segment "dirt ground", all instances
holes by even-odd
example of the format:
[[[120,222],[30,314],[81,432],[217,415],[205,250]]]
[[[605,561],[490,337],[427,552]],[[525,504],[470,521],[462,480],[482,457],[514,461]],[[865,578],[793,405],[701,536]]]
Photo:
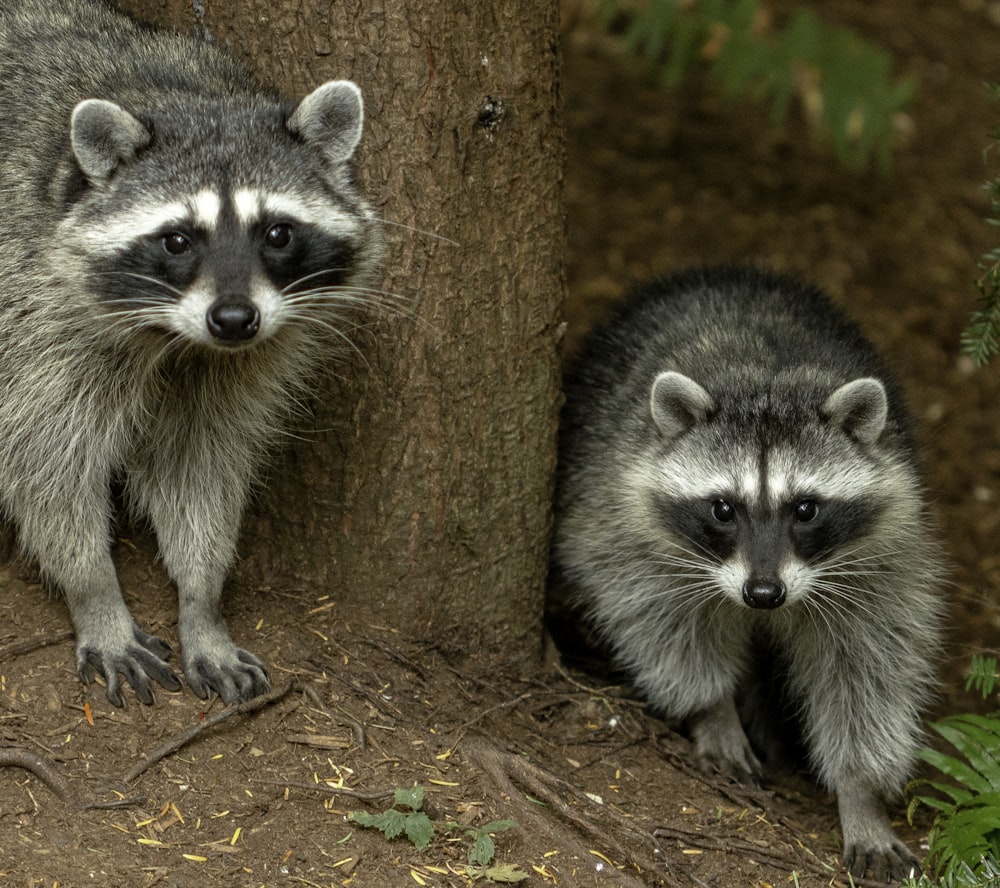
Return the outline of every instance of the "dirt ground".
[[[762,791],[705,780],[688,766],[686,743],[605,678],[551,662],[523,676],[499,675],[472,659],[459,670],[435,650],[413,646],[391,627],[346,626],[330,619],[331,598],[249,590],[231,601],[228,617],[236,638],[271,664],[277,697],[212,727],[221,706],[205,707],[188,692],[159,694],[157,706],[116,709],[75,679],[66,609],[43,592],[29,566],[16,565],[0,577],[0,765],[0,837],[0,884],[16,886],[457,886],[471,883],[466,866],[477,827],[511,817],[518,826],[496,834],[496,879],[525,874],[529,885],[636,885],[746,886],[847,884],[840,870],[835,802],[800,774],[775,775]],[[984,223],[987,131],[1000,117],[982,84],[997,77],[1000,4],[981,0],[827,1],[820,7],[828,20],[860,30],[892,51],[899,70],[917,74],[921,85],[893,177],[850,174],[794,124],[780,131],[753,107],[727,105],[696,79],[671,93],[659,92],[567,7],[564,81],[569,134],[569,343],[630,283],[649,275],[711,261],[751,259],[813,279],[849,307],[898,368],[920,422],[929,482],[954,564],[949,651],[938,713],[976,704],[961,691],[960,674],[972,651],[998,647],[1000,440],[995,417],[1000,365],[976,371],[958,353],[958,340],[974,299],[975,262],[997,233]],[[127,597],[142,626],[174,639],[175,596],[153,561],[148,541],[124,538],[117,547]],[[440,826],[426,850],[358,826],[349,811],[380,812],[392,802],[383,793],[417,783],[427,790],[423,809]],[[917,847],[927,823],[901,832]]]

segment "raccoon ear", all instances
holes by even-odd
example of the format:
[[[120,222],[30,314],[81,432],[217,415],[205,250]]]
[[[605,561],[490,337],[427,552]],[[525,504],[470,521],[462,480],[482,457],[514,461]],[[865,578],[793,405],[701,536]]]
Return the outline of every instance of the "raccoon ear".
[[[363,102],[360,89],[351,81],[338,80],[324,83],[303,99],[288,119],[287,126],[290,131],[323,151],[329,161],[335,164],[343,163],[351,158],[361,138],[363,126]]]
[[[712,397],[703,387],[689,377],[672,370],[658,374],[651,389],[650,405],[653,421],[667,440],[675,438],[704,421],[715,406]]]
[[[147,145],[152,138],[150,133],[135,117],[113,102],[97,99],[90,99],[81,102],[75,107],[71,117],[70,134],[72,151],[80,168],[89,181],[95,184],[106,182],[119,164],[131,160],[139,150]]]
[[[888,401],[883,383],[876,378],[867,377],[854,380],[841,386],[832,393],[823,404],[821,411],[831,422],[861,444],[869,446],[876,442],[884,430],[888,416]]]

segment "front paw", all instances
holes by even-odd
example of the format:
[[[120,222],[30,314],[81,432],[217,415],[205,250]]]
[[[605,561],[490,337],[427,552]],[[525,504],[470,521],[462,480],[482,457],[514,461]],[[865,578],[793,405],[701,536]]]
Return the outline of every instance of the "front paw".
[[[869,870],[873,880],[886,883],[901,881],[905,878],[918,876],[921,872],[919,859],[901,842],[897,840],[891,846],[874,848],[853,844],[845,847],[843,858],[844,865],[853,878],[862,879]]]
[[[698,766],[705,774],[726,776],[746,785],[759,785],[762,768],[740,723],[732,698],[726,698],[689,716],[687,721]]]
[[[170,646],[157,637],[148,634],[133,625],[130,630],[124,630],[116,635],[95,633],[89,637],[79,637],[77,649],[77,671],[82,681],[90,685],[99,674],[104,681],[107,698],[116,707],[123,707],[125,703],[119,676],[123,676],[141,702],[149,706],[155,702],[151,681],[155,681],[167,690],[176,691],[182,687],[180,681],[166,661],[171,652]]]
[[[201,698],[206,700],[213,691],[227,704],[248,700],[266,693],[271,687],[266,667],[257,657],[227,640],[223,643],[191,652],[186,646],[183,650],[184,672],[190,687]]]

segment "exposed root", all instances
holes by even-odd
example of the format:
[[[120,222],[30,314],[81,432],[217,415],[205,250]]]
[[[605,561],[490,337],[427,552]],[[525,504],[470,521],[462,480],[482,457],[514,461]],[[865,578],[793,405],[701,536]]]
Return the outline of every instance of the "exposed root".
[[[658,860],[635,853],[636,838],[640,843],[653,842],[651,838],[609,807],[600,805],[574,786],[523,757],[497,748],[483,738],[470,738],[463,743],[463,751],[513,804],[519,805],[517,819],[531,822],[533,829],[550,834],[555,842],[584,861],[596,859],[585,840],[607,850],[611,856],[625,863],[626,869],[617,870],[619,884],[633,888],[650,884],[677,886],[681,884],[665,860]],[[631,841],[626,844],[606,828],[611,823],[620,831],[626,833]],[[526,796],[547,806],[550,813],[544,814]],[[550,814],[554,812],[565,825],[560,826]],[[577,805],[571,805],[567,799],[575,801]]]
[[[118,799],[110,802],[81,802],[66,780],[53,765],[37,753],[19,747],[0,747],[0,767],[18,767],[29,771],[46,784],[55,795],[71,809],[78,811],[98,809],[115,809],[129,807],[140,804],[147,799],[144,795]]]
[[[135,780],[156,763],[175,753],[210,729],[233,716],[253,713],[283,699],[298,686],[296,682],[292,681],[284,686],[240,704],[229,707],[177,735],[150,753],[124,777],[125,782],[129,783]]]
[[[74,792],[65,779],[50,763],[37,754],[23,748],[3,747],[0,750],[0,767],[15,767],[28,770],[45,783],[59,799],[72,808],[78,809],[82,807]]]

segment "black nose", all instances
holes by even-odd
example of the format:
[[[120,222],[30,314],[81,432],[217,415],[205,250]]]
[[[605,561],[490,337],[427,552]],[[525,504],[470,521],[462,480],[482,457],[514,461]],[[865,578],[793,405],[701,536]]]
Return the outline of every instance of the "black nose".
[[[242,302],[216,302],[208,310],[206,320],[210,334],[217,339],[229,342],[239,342],[249,340],[258,332],[260,325],[260,313],[253,304]]]
[[[786,588],[783,582],[769,579],[752,578],[745,583],[742,590],[742,595],[746,604],[753,608],[770,609],[779,607],[784,601],[786,597]]]

